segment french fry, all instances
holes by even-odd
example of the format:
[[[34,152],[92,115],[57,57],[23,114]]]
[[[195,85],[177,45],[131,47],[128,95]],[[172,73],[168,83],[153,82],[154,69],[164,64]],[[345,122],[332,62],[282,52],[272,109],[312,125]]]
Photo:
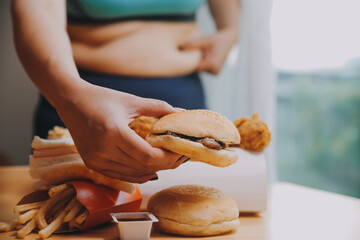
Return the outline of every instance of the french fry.
[[[46,201],[46,203],[40,208],[36,217],[37,224],[39,229],[43,229],[47,227],[48,225],[45,218],[46,212],[53,207],[54,207],[57,202],[62,201],[66,198],[72,195],[74,195],[75,192],[73,188],[70,188],[58,194]]]
[[[50,198],[44,201],[19,205],[14,207],[14,212],[18,213],[22,213],[13,221],[9,223],[4,223],[0,222],[0,232],[6,231],[17,230],[17,238],[24,238],[28,235],[35,229],[39,229],[38,234],[40,238],[46,238],[59,229],[64,230],[72,230],[79,229],[86,220],[90,213],[76,198],[75,193],[75,189],[68,184],[60,184],[62,185],[48,187],[48,194]]]
[[[75,190],[68,184],[61,184],[61,185],[49,187],[48,193],[50,198],[45,201],[31,203],[15,206],[14,212],[18,213],[22,213],[13,221],[9,223],[4,223],[0,222],[0,232],[5,231],[17,230],[17,234],[18,238],[24,238],[37,228],[39,229],[38,234],[41,238],[46,238],[59,229],[67,230],[65,229],[73,230],[81,228],[81,226],[86,220],[89,215],[89,211],[76,199]]]
[[[58,185],[50,188],[48,192],[48,195],[51,197],[53,197],[61,192],[65,191],[66,189],[70,188],[70,185],[65,183],[65,184]]]
[[[14,209],[14,213],[17,213],[30,210],[32,209],[36,209],[41,207],[45,202],[46,201],[40,201],[42,202],[37,202],[25,204],[15,206]]]
[[[82,227],[76,223],[75,220],[76,219],[72,219],[69,223],[68,226],[69,230],[74,230],[79,229]]]
[[[72,201],[67,201],[68,205],[67,203],[66,208],[67,214],[65,216],[67,215],[69,211],[74,208],[75,205],[76,207],[77,202],[78,202],[76,198],[77,197],[74,197],[70,200]],[[55,218],[65,209],[59,209],[54,216],[54,218]]]
[[[9,230],[7,230],[8,228],[9,223],[4,222],[0,222],[0,232],[5,232]]]
[[[17,232],[17,236],[20,238],[24,238],[32,232],[32,231],[36,226],[36,218],[31,219],[22,229],[21,229]]]
[[[17,218],[15,218],[15,219],[8,223],[4,222],[1,222],[0,225],[0,232],[5,232],[15,230],[17,225],[19,224]]]
[[[48,225],[48,226],[40,230],[38,234],[41,238],[46,238],[48,237],[60,227],[63,222],[63,219],[67,213],[64,208],[64,210]]]
[[[60,206],[61,207],[56,207],[56,211],[51,211],[50,215],[49,213],[47,213],[45,214],[46,220],[47,223],[52,222],[65,208],[67,206],[62,203]]]
[[[62,211],[66,206],[66,205],[70,200],[72,196],[67,197],[59,201],[50,209],[46,212],[45,217],[47,221],[52,221],[58,213]]]
[[[18,230],[22,229],[25,225],[24,224],[20,224],[16,226],[15,229]]]
[[[35,216],[38,211],[38,209],[32,209],[28,211],[23,214],[19,215],[18,218],[18,222],[21,224],[23,224],[27,222]]]
[[[8,223],[4,222],[0,222],[0,232],[4,232],[8,230],[5,229],[7,229]]]
[[[82,204],[81,203],[77,201],[77,203],[75,205],[69,212],[65,217],[64,220],[64,222],[69,222],[75,218],[82,208]]]
[[[85,211],[80,214],[80,215],[75,218],[75,222],[79,225],[81,226],[85,221],[89,215],[90,214],[88,210],[85,210]]]
[[[38,190],[44,191],[48,191],[52,186],[53,188],[53,185],[49,186],[42,186],[37,189]]]
[[[39,233],[38,233],[41,238],[47,238],[61,226],[63,222],[63,220],[67,213],[73,208],[76,203],[76,198],[74,197],[68,204],[64,210],[46,227],[40,230]]]
[[[15,230],[17,225],[19,225],[18,219],[14,218],[16,219],[13,219],[13,221],[11,221],[8,227],[8,231],[10,231]]]

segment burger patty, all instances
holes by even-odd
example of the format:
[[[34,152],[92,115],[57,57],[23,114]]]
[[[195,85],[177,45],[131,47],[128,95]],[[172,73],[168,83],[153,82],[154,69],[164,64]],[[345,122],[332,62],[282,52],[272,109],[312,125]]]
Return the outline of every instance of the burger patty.
[[[182,138],[196,142],[198,142],[202,144],[202,145],[211,149],[218,150],[220,150],[226,148],[226,144],[222,142],[209,137],[200,138],[184,135],[168,131],[162,134],[157,134],[160,135],[170,135],[176,137]]]

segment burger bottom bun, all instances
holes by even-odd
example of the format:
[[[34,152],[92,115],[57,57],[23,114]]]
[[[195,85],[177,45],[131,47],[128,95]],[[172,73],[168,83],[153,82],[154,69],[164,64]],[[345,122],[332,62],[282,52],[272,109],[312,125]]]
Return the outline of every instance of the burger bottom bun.
[[[146,137],[146,139],[153,147],[157,147],[166,149],[175,153],[189,157],[193,161],[198,161],[210,164],[219,167],[226,167],[236,162],[238,158],[238,153],[229,149],[216,150],[206,147],[200,143],[178,137],[173,136],[169,135],[157,135],[151,134]]]
[[[155,227],[161,231],[167,233],[180,235],[187,236],[210,236],[223,234],[235,230],[239,225],[239,219],[230,220],[217,223],[213,223],[209,225],[194,225],[181,223],[164,218],[158,216],[159,222],[155,223]]]

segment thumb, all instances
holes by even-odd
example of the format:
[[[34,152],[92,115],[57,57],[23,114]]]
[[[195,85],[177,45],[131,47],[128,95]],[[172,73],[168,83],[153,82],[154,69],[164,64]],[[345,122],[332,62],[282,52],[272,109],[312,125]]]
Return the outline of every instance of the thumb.
[[[146,98],[142,99],[144,100],[140,107],[138,111],[140,115],[156,117],[160,117],[168,114],[177,112],[181,111],[181,110],[172,106],[166,102],[161,100]]]
[[[200,49],[204,48],[204,47],[208,46],[211,41],[211,39],[208,35],[207,37],[203,37],[191,40],[186,42],[180,46],[181,49],[185,51],[189,50]]]

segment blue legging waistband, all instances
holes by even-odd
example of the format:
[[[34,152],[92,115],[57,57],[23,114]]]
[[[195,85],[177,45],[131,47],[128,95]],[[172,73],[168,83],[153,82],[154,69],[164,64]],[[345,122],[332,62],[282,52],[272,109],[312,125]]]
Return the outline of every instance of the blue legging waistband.
[[[83,70],[79,70],[81,78],[92,84],[132,94],[141,97],[159,99],[167,102],[173,106],[188,109],[202,109],[206,108],[204,92],[199,75],[195,73],[182,76],[170,77],[150,77],[139,77],[112,75],[99,73]],[[53,128],[54,125],[65,126],[62,122],[56,111],[48,102],[41,94],[34,116],[34,134],[46,138],[48,130]]]

